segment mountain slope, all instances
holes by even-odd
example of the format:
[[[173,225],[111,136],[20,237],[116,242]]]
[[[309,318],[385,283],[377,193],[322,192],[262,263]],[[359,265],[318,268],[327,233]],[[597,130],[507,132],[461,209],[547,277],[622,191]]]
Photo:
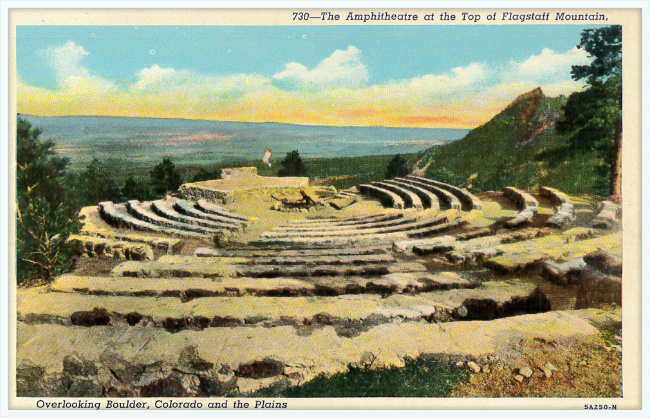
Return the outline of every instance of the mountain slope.
[[[497,190],[509,185],[527,189],[542,185],[556,187],[571,193],[603,192],[607,184],[607,166],[602,156],[592,151],[579,151],[569,145],[570,134],[558,134],[555,130],[555,122],[561,114],[561,107],[566,101],[565,97],[549,98],[544,96],[541,89],[537,88],[520,96],[504,110],[485,124],[471,131],[463,138],[450,144],[432,147],[426,151],[417,168],[427,166],[425,176],[458,185],[464,185],[475,190]]]

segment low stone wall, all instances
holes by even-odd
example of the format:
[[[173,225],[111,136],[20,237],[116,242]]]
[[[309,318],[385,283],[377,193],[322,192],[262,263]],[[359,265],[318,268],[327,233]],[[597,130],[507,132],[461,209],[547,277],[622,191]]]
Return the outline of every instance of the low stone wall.
[[[68,240],[72,242],[80,242],[80,247],[81,255],[88,257],[99,257],[101,256],[125,260],[146,261],[150,261],[154,259],[153,249],[150,245],[143,243],[137,243],[106,239],[97,237],[78,235],[72,235]]]

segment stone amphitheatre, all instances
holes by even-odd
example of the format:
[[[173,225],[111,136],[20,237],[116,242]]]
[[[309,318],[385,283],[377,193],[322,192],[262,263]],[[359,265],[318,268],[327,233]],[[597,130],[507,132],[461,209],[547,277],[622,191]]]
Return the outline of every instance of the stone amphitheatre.
[[[248,392],[279,383],[301,385],[319,375],[346,371],[349,366],[401,366],[408,357],[439,356],[479,367],[483,358],[501,355],[523,338],[549,341],[598,335],[603,327],[621,325],[621,246],[620,211],[616,204],[545,187],[527,191],[514,188],[473,194],[464,189],[415,175],[375,182],[344,190],[311,185],[308,178],[259,177],[254,168],[223,170],[222,179],[184,185],[175,193],[157,201],[104,202],[81,210],[82,231],[69,239],[80,242],[81,251],[74,272],[58,277],[51,285],[17,289],[17,396],[221,396],[232,390]]]

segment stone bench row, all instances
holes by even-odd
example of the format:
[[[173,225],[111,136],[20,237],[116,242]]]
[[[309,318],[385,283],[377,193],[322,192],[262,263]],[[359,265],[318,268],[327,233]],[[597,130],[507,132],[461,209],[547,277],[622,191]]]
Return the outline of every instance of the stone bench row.
[[[406,207],[405,203],[401,197],[397,194],[389,190],[382,188],[369,184],[362,184],[358,186],[361,194],[372,197],[377,199],[385,206],[391,207],[397,209],[403,209]]]
[[[407,178],[397,178],[396,181],[397,181],[419,187],[435,194],[441,205],[448,209],[462,210],[462,206],[460,200],[451,192],[436,185],[430,180],[418,177],[407,176]]]
[[[146,261],[150,261],[154,259],[153,249],[150,245],[140,242],[129,242],[103,238],[94,236],[72,235],[68,238],[68,242],[77,242],[79,245],[80,255],[90,257],[106,257],[125,260]]]
[[[285,233],[290,233],[323,232],[350,231],[383,228],[407,224],[412,223],[419,218],[416,216],[400,216],[392,219],[358,224],[330,224],[311,226],[293,226],[293,224],[280,226],[272,229],[271,232]]]
[[[301,226],[328,224],[349,224],[373,222],[376,220],[389,220],[405,216],[401,213],[393,213],[391,214],[380,214],[374,215],[356,216],[344,218],[336,217],[309,219],[295,219],[289,220],[289,224],[293,224]]]
[[[233,213],[213,204],[210,203],[204,199],[200,199],[196,202],[195,207],[200,210],[208,213],[218,215],[240,221],[249,222],[249,219],[243,216]]]
[[[422,207],[426,209],[440,210],[440,206],[438,198],[435,194],[423,188],[413,184],[406,182],[398,178],[390,180],[384,180],[385,183],[388,183],[416,194],[419,198],[422,204]]]
[[[421,200],[417,194],[390,181],[379,181],[377,182],[372,182],[371,184],[377,187],[385,189],[390,191],[396,194],[401,197],[405,204],[405,208],[423,209],[423,205]]]
[[[204,236],[215,235],[222,233],[222,230],[213,229],[189,224],[181,222],[176,222],[160,216],[142,206],[141,202],[135,200],[129,200],[126,204],[127,211],[134,216],[143,221],[160,226],[179,230],[183,230],[201,234]]]
[[[547,225],[558,227],[568,222],[573,218],[574,210],[574,206],[570,198],[564,193],[556,189],[544,186],[540,186],[539,189],[540,194],[550,199],[553,204],[557,206],[556,213],[547,220]]]
[[[314,229],[345,227],[360,227],[366,225],[370,225],[382,222],[387,222],[405,218],[404,213],[395,213],[391,214],[386,214],[369,216],[362,218],[349,218],[345,220],[337,220],[339,221],[328,220],[309,222],[296,222],[290,219],[289,223],[273,228],[278,230],[287,229],[303,230]]]
[[[521,211],[513,218],[506,222],[506,226],[515,227],[530,222],[537,212],[538,210],[538,202],[533,196],[519,189],[512,187],[506,187],[503,191],[504,196],[515,202],[515,203]]]
[[[193,217],[181,214],[173,209],[173,205],[167,202],[161,201],[155,201],[151,203],[151,208],[154,213],[160,216],[175,222],[188,224],[216,230],[222,230],[220,229],[231,231],[239,229],[241,224],[234,225],[233,223],[221,222]]]
[[[386,225],[378,224],[372,228],[360,229],[359,228],[335,230],[328,229],[324,230],[300,231],[270,231],[259,235],[266,238],[275,237],[311,237],[334,236],[347,236],[377,234],[385,234],[399,232],[404,232],[438,225],[449,221],[450,216],[457,217],[457,213],[452,214],[443,214],[430,218],[426,217],[422,218],[414,217],[398,220],[399,224],[390,224]]]
[[[17,308],[18,321],[30,324],[47,323],[86,326],[135,326],[162,327],[174,332],[189,328],[228,327],[244,325],[302,325],[316,322],[322,325],[336,325],[337,318],[346,321],[363,319],[373,316],[388,319],[417,319],[443,322],[461,319],[467,320],[478,319],[489,320],[501,317],[548,311],[551,307],[548,299],[533,284],[521,283],[507,285],[487,283],[475,288],[463,288],[410,295],[394,294],[385,297],[375,294],[359,295],[355,298],[305,297],[292,297],[288,298],[245,296],[234,298],[211,297],[199,298],[190,303],[171,297],[162,298],[147,296],[90,296],[78,293],[52,292],[36,294],[27,302],[19,302]],[[192,318],[191,325],[187,321]]]
[[[243,220],[235,218],[209,213],[196,209],[193,202],[182,200],[176,200],[173,207],[176,211],[184,215],[196,218],[212,221],[214,222],[231,224],[237,227],[245,227],[248,223]]]
[[[465,189],[460,188],[449,184],[429,179],[417,176],[412,176],[410,175],[405,178],[425,183],[453,193],[456,198],[461,202],[463,210],[481,210],[482,206],[480,199]]]
[[[206,278],[233,277],[258,277],[263,278],[286,277],[348,276],[359,275],[379,275],[400,272],[427,271],[425,267],[418,263],[385,263],[358,265],[341,265],[325,264],[303,265],[249,265],[232,262],[227,263],[220,259],[197,259],[196,257],[188,256],[184,258],[176,256],[172,259],[163,256],[158,261],[144,262],[127,261],[120,264],[111,270],[111,277],[156,277],[160,278],[169,277],[201,277]]]
[[[478,287],[477,283],[471,282],[452,272],[433,274],[425,272],[416,273],[396,273],[380,276],[328,276],[304,279],[288,278],[223,278],[217,279],[195,278],[167,278],[163,280],[155,278],[133,278],[65,275],[59,276],[51,286],[51,291],[92,295],[120,296],[177,297],[185,301],[207,297],[241,297],[246,296],[269,297],[335,296],[351,294],[378,294],[387,295],[401,293],[414,294],[435,291]]]
[[[387,248],[375,247],[352,247],[330,248],[324,248],[316,250],[310,249],[295,250],[281,249],[273,251],[256,249],[244,250],[227,251],[204,247],[200,247],[195,250],[195,256],[204,257],[241,257],[248,258],[252,257],[259,258],[287,257],[302,258],[309,258],[317,256],[333,256],[356,255],[387,254]]]
[[[178,251],[183,244],[181,239],[175,238],[170,238],[157,236],[153,236],[140,233],[130,233],[116,230],[108,223],[102,219],[97,206],[82,208],[79,216],[82,226],[79,234],[83,236],[100,238],[128,242],[143,243],[149,245],[154,248],[172,252]]]
[[[124,212],[116,207],[112,202],[101,202],[98,204],[100,216],[108,223],[117,227],[122,227],[151,232],[159,233],[187,238],[191,238],[206,239],[210,237],[202,233],[184,230],[157,225],[134,217],[129,214]]]
[[[611,229],[617,221],[617,217],[618,205],[610,201],[602,201],[602,209],[592,222],[592,227],[602,229]]]

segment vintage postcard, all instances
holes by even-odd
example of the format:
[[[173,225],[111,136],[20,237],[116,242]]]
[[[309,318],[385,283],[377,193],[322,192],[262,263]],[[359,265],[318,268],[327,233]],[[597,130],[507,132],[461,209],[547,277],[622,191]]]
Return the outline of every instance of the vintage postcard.
[[[9,409],[254,410],[330,409],[519,409],[632,410],[641,408],[641,9],[461,9],[437,8],[131,9],[9,9],[9,60],[10,276],[8,282],[10,361],[8,371]]]

